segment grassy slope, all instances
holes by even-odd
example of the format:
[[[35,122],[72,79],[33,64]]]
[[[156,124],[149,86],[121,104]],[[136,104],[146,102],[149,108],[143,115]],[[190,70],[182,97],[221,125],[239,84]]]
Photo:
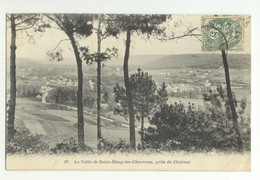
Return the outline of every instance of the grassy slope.
[[[68,138],[72,137],[77,140],[77,128],[76,130],[77,116],[76,111],[71,111],[55,110],[47,109],[45,105],[38,101],[33,100],[29,98],[17,98],[16,119],[15,123],[15,127],[23,128],[27,128],[33,133],[41,134],[46,136],[46,140],[50,145],[54,145],[56,143]],[[102,119],[103,123],[102,132],[103,136],[108,140],[113,141],[118,141],[119,138],[124,139],[128,142],[128,128],[122,127],[116,127],[111,125],[107,128],[108,120]],[[88,114],[85,113],[85,141],[87,145],[95,147],[97,142],[96,129],[96,124],[95,126],[96,118],[94,115]],[[137,139],[139,142],[139,136],[140,135],[136,134]]]

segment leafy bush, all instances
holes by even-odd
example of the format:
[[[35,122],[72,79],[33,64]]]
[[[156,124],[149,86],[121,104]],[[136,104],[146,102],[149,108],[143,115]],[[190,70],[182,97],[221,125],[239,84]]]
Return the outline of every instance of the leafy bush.
[[[112,142],[107,140],[103,138],[101,138],[99,139],[98,148],[100,152],[103,152],[115,153],[118,152],[129,152],[129,144],[126,143],[125,140],[120,139],[119,143]]]
[[[153,125],[145,129],[144,138],[144,142],[146,143],[146,147],[157,149],[174,150],[185,150],[200,149],[204,149],[207,147],[211,147],[211,142],[207,139],[210,138],[210,131],[208,128],[208,122],[206,121],[205,114],[201,111],[197,111],[194,106],[190,106],[186,108],[182,103],[177,104],[173,105],[167,105],[161,106],[161,110],[155,113],[154,117],[149,121]]]
[[[33,134],[28,130],[24,130],[16,129],[14,134],[14,138],[7,143],[7,145],[6,150],[8,154],[28,154],[45,153],[49,151],[49,146],[45,143],[42,140],[43,135]]]
[[[71,138],[64,140],[63,142],[59,143],[56,144],[55,147],[50,149],[52,153],[56,154],[65,153],[69,154],[72,153],[89,152],[93,152],[93,149],[90,148],[85,145],[81,145],[81,146],[77,143],[75,139]]]
[[[206,111],[207,111],[211,113],[213,117],[217,116],[218,113],[221,112],[225,118],[223,121],[222,128],[219,128],[219,131],[226,131],[227,137],[229,136],[233,136],[233,140],[237,142],[237,138],[238,138],[235,132],[232,120],[232,115],[230,107],[228,101],[227,93],[226,93],[225,89],[222,88],[222,86],[218,86],[217,91],[217,93],[212,93],[210,90],[209,93],[203,95],[204,97],[205,102],[206,106]],[[236,109],[237,117],[238,124],[241,137],[243,144],[243,150],[250,150],[251,148],[251,130],[250,119],[249,115],[245,113],[246,103],[246,99],[244,98],[241,100],[240,105],[237,100],[234,91],[233,93],[232,91],[234,104]],[[221,134],[215,133],[219,135],[217,136],[222,136]],[[236,142],[234,146],[238,146],[236,144]],[[225,142],[226,144],[229,142]]]
[[[29,83],[27,84],[18,84],[17,87],[17,95],[23,97],[35,97],[42,94],[40,91],[41,90],[41,86],[33,83]]]
[[[49,91],[48,96],[46,98],[47,102],[54,103],[65,104],[67,102],[75,102],[71,105],[75,106],[76,104],[77,93],[77,89],[74,87],[65,86],[63,87],[56,87]]]
[[[149,120],[151,126],[145,129],[144,134],[144,144],[142,148],[146,148],[170,150],[202,151],[200,150],[208,151],[213,149],[220,150],[237,150],[237,135],[234,129],[229,106],[227,104],[227,100],[223,89],[219,88],[217,94],[210,92],[206,95],[204,95],[205,105],[205,109],[197,109],[195,106],[190,104],[186,107],[181,103],[176,103],[173,105],[167,105],[161,106],[159,111],[155,113],[153,118]],[[250,149],[250,119],[244,117],[245,102],[243,102],[238,110],[240,129],[244,146],[243,149]]]
[[[46,101],[50,103],[55,103],[62,104],[70,106],[76,106],[77,104],[77,87],[69,86],[64,86],[60,87],[56,87],[49,91],[47,98],[46,96]],[[83,94],[83,102],[84,106],[91,108],[91,109],[95,107],[96,95],[93,90],[91,90],[87,83],[86,88],[84,85]]]

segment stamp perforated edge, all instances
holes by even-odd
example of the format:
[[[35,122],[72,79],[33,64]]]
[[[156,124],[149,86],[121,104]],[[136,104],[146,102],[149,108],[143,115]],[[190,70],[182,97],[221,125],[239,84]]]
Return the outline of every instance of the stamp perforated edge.
[[[236,18],[241,17],[242,19],[242,40],[241,38],[242,49],[229,49],[224,51],[226,51],[239,52],[244,51],[244,20],[246,16],[247,15],[202,15],[201,18],[201,51],[204,52],[217,52],[222,50],[209,50],[203,49],[203,27],[202,29],[203,23],[203,19],[206,18]],[[249,15],[250,17],[252,16],[250,15]]]

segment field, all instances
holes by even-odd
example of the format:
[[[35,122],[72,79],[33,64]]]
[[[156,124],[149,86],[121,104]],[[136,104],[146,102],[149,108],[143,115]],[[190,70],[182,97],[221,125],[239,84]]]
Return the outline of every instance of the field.
[[[168,92],[169,96],[168,100],[168,104],[172,104],[180,101],[186,105],[193,102],[196,107],[203,106],[202,90],[205,90],[206,86],[209,88],[213,88],[220,84],[225,84],[225,76],[220,56],[216,55],[209,56],[204,54],[202,55],[185,55],[163,56],[137,56],[130,60],[130,74],[135,73],[138,66],[141,67],[144,72],[148,72],[153,78],[157,85],[161,86],[164,81],[170,89]],[[18,94],[17,102],[15,127],[24,128],[28,128],[32,133],[36,133],[44,135],[46,140],[51,146],[65,139],[72,137],[77,141],[77,113],[75,109],[70,111],[50,109],[46,105],[35,99],[35,96],[30,97],[20,97]],[[76,83],[76,71],[75,66],[55,64],[56,63],[38,65],[34,62],[29,60],[18,61],[17,70],[17,82],[18,86],[21,84],[31,87],[33,85],[46,86],[51,83],[57,86],[62,86],[64,82]],[[232,90],[235,92],[238,103],[242,98],[246,98],[247,102],[246,112],[250,117],[251,101],[251,82],[250,59],[250,55],[232,55],[230,58],[230,75]],[[129,141],[129,136],[128,122],[125,118],[114,114],[112,110],[105,113],[106,117],[102,117],[102,134],[108,141],[119,141],[119,138]],[[113,93],[113,89],[117,82],[123,86],[122,65],[122,61],[118,60],[112,60],[103,69],[102,85],[110,94],[110,99],[114,101]],[[94,112],[94,109],[86,109],[84,118],[85,124],[85,141],[87,145],[95,147],[97,142],[96,116]],[[96,79],[96,70],[94,66],[86,66],[84,69],[84,77],[87,83],[90,79],[95,85]],[[196,97],[187,97],[187,94],[182,94],[178,96],[173,95],[169,92],[177,89],[183,92],[192,88]],[[140,129],[140,123],[136,121],[136,131],[137,145],[140,141],[140,136],[137,131]],[[148,128],[149,124],[145,118],[144,126]],[[208,61],[211,57],[212,64],[208,65]],[[7,85],[7,92],[9,92],[9,85]],[[9,76],[7,76],[7,82],[9,82]],[[91,111],[94,113],[86,113]]]
[[[75,111],[56,110],[48,109],[45,104],[30,98],[17,98],[16,119],[15,123],[15,127],[23,128],[27,128],[33,133],[41,134],[46,136],[45,141],[51,146],[65,139],[72,137],[77,141],[77,112]],[[102,118],[102,133],[104,137],[108,140],[117,142],[120,138],[126,140],[127,143],[129,138],[129,131],[127,127],[118,127],[113,125],[113,123],[106,118]],[[90,146],[95,147],[97,143],[96,116],[94,115],[85,113],[84,115],[85,127],[84,125],[85,135],[85,140],[86,144]],[[139,136],[137,130],[136,132],[137,142],[139,142]]]

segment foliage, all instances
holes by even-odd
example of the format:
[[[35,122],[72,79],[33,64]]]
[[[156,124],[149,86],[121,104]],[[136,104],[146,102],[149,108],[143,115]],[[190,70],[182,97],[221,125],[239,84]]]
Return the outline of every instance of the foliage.
[[[59,61],[58,62],[63,60],[64,59],[62,54],[63,50],[61,49],[55,50],[57,49],[53,50],[49,50],[46,52],[47,58],[48,56],[50,61],[57,60],[55,61]]]
[[[50,149],[52,153],[57,154],[65,153],[68,154],[72,153],[73,155],[73,153],[88,152],[93,152],[93,149],[90,148],[85,145],[82,145],[84,146],[78,144],[75,139],[71,138],[67,139],[62,141],[64,142],[58,143],[55,145],[56,146]]]
[[[159,25],[166,21],[166,15],[139,15],[132,14],[128,15],[110,15],[110,21],[109,21],[107,30],[109,33],[109,29],[114,31],[111,34],[116,37],[120,32],[126,33],[125,53],[124,58],[124,63],[123,67],[124,71],[124,79],[126,91],[126,97],[128,105],[128,111],[130,124],[129,128],[130,132],[130,145],[131,149],[135,150],[136,148],[135,135],[135,116],[133,98],[131,90],[131,86],[129,78],[128,70],[128,66],[131,38],[131,34],[135,32],[138,34],[144,34],[144,33],[148,35],[148,38],[151,34],[155,34],[157,35],[163,32],[164,30],[163,28],[159,28]]]
[[[72,35],[76,34],[83,37],[86,37],[92,34],[93,27],[92,23],[91,23],[93,19],[93,15],[87,14],[44,14],[46,17],[55,23],[56,23],[59,28],[67,34]]]
[[[44,21],[43,15],[41,14],[27,13],[29,14],[23,13],[18,13],[16,14],[8,14],[7,13],[6,18],[8,24],[11,20],[11,16],[13,15],[13,16],[15,20],[15,24],[16,32],[22,31],[22,32],[26,34],[29,39],[29,41],[34,41],[33,37],[34,37],[35,34],[33,33],[42,33],[46,31],[44,30],[50,28],[50,24]]]
[[[87,63],[85,64],[90,64],[90,65],[94,63],[94,62],[98,62],[100,60],[102,62],[106,62],[104,61],[110,60],[115,57],[116,59],[118,55],[118,49],[114,47],[110,48],[107,48],[105,52],[99,53],[98,52],[90,53],[89,48],[87,47],[80,47],[81,59],[85,61]]]
[[[109,111],[113,111],[111,112],[115,111],[116,107],[117,107],[117,103],[115,101],[114,93],[110,93],[108,97],[107,102],[108,108],[105,110]]]
[[[56,87],[49,91],[48,94],[47,99],[46,97],[47,102],[54,103],[70,105],[75,106],[76,104],[76,99],[77,89],[74,87],[66,86],[62,86],[64,87]],[[73,103],[71,104],[70,102],[69,104],[67,103],[72,101]]]
[[[107,103],[109,98],[109,93],[106,91],[104,91],[103,95],[103,99],[104,103]]]
[[[194,90],[192,90],[180,91],[178,88],[177,92],[172,92],[171,91],[170,96],[175,97],[179,97],[190,98],[194,99],[199,98],[201,98],[201,94],[202,95],[198,88],[194,88]]]
[[[89,108],[92,109],[94,108],[96,104],[95,105],[96,99],[96,95],[97,97],[96,90],[96,86],[95,86],[92,88],[89,83],[84,83],[83,92],[83,104],[84,106]]]
[[[121,152],[121,153],[124,152],[130,152],[129,149],[129,144],[126,143],[125,140],[120,139],[118,143],[112,142],[107,140],[103,138],[100,138],[99,141],[98,145],[98,149],[99,149],[101,153],[104,152],[114,153]]]
[[[193,106],[189,106],[187,109],[182,103],[176,104],[174,105],[167,105],[161,106],[161,110],[155,113],[154,116],[149,122],[153,125],[145,129],[145,134],[144,138],[146,143],[151,145],[154,149],[159,149],[162,147],[171,147],[171,149],[179,149],[190,150],[190,148],[194,146],[203,147],[205,142],[208,141],[204,138],[208,138],[209,133],[203,127],[202,123],[206,123],[207,122],[202,122],[204,114],[195,110]]]
[[[172,105],[167,105],[161,106],[159,111],[155,113],[153,118],[149,122],[153,125],[145,129],[144,139],[145,143],[144,146],[148,148],[170,150],[184,150],[189,151],[200,150],[208,151],[213,149],[222,150],[237,150],[237,138],[230,115],[230,111],[225,104],[222,98],[225,93],[220,87],[217,94],[210,93],[204,97],[206,101],[205,104],[205,109],[198,109],[193,105],[189,104],[186,108],[182,103],[176,103]],[[250,119],[245,119],[242,114],[240,114],[239,123],[240,121],[244,145],[244,149],[250,148]],[[242,106],[245,107],[244,102]]]
[[[42,140],[42,136],[37,134],[33,134],[28,130],[26,130],[16,129],[14,133],[14,138],[10,140],[7,144],[6,148],[6,152],[9,154],[30,154],[45,153],[49,151],[49,146],[45,143]]]
[[[95,106],[96,98],[94,97],[96,97],[94,93],[93,95],[93,92],[84,91],[85,93],[83,96],[83,102],[84,106],[89,107],[87,108],[93,109]]]
[[[92,22],[94,17],[94,15],[84,14],[44,14],[44,15],[50,22],[45,22],[51,24],[53,24],[51,22],[54,22],[57,26],[56,28],[60,29],[60,30],[65,32],[69,39],[75,43],[75,37],[81,38],[90,36],[92,34],[93,26]],[[49,60],[62,61],[63,59],[62,52],[63,50],[59,48],[58,47],[61,42],[66,40],[68,39],[62,39],[54,49],[47,52],[47,56],[49,57]],[[88,48],[84,47],[74,47],[77,52],[83,50],[88,50]]]
[[[165,84],[163,84],[163,87],[158,90],[157,89],[156,84],[152,78],[152,76],[149,76],[148,73],[144,73],[140,68],[138,68],[138,72],[130,76],[130,83],[132,91],[133,100],[134,108],[135,118],[141,122],[140,136],[141,134],[141,142],[143,142],[144,119],[149,117],[149,115],[155,112],[160,104],[166,104],[168,97]],[[115,95],[115,101],[121,105],[121,108],[116,107],[115,111],[116,113],[120,113],[126,117],[129,112],[128,108],[126,92],[125,88],[121,88],[118,83],[114,89]]]
[[[82,98],[83,92],[83,79],[82,60],[80,56],[80,52],[79,51],[80,47],[79,42],[75,39],[78,38],[87,37],[91,35],[92,33],[93,27],[92,23],[93,19],[93,15],[85,14],[45,14],[46,17],[51,21],[56,24],[56,27],[66,34],[70,41],[73,49],[77,66],[78,83],[77,94],[77,101],[78,129],[78,143],[83,145],[84,143],[84,122],[83,101],[83,96]],[[58,59],[60,57],[59,53],[58,55]]]
[[[217,89],[217,93],[213,93],[212,91],[208,91],[210,92],[206,94],[203,94],[207,109],[210,112],[216,117],[220,110],[222,112],[221,113],[225,115],[226,120],[223,123],[224,129],[228,129],[232,128],[234,132],[233,122],[231,120],[232,118],[231,113],[231,109],[229,105],[226,90],[221,87],[223,86],[218,86]],[[235,93],[233,92],[232,91],[233,97],[233,99],[236,110],[238,117],[238,124],[240,128],[239,130],[241,134],[243,143],[243,149],[250,149],[251,147],[251,136],[250,117],[246,114],[245,113],[246,103],[246,99],[242,99],[239,105],[236,99]],[[237,139],[236,135],[234,138]],[[206,103],[209,101],[211,103]],[[231,133],[235,134],[235,132]]]
[[[162,87],[158,89],[157,90],[157,95],[158,93],[157,100],[160,105],[164,105],[167,104],[168,97],[168,93],[166,88],[168,87],[165,85],[165,82],[163,82]]]
[[[152,76],[149,76],[148,73],[144,73],[140,68],[138,68],[138,72],[130,76],[130,82],[132,89],[133,98],[135,114],[136,114],[136,118],[139,120],[142,118],[148,117],[157,107],[160,102],[161,101],[165,101],[167,98],[167,92],[165,88],[166,87],[162,87],[165,89],[158,89],[158,95],[156,89],[157,91],[156,85],[152,78]],[[126,117],[128,113],[128,108],[125,88],[119,86],[121,85],[117,84],[114,89],[115,95],[115,101],[120,104],[121,108],[116,108],[117,112]]]
[[[51,103],[55,103],[62,104],[70,106],[76,106],[77,102],[77,88],[72,86],[63,86],[61,87],[56,87],[51,90],[48,92],[48,96],[46,98],[47,102]],[[90,88],[88,84],[87,83],[84,87],[83,92],[83,102],[84,106],[91,108],[93,108],[95,105],[95,94],[93,90],[90,90]]]
[[[17,87],[17,95],[23,97],[36,97],[37,95],[41,95],[42,93],[40,92],[41,88],[41,86],[40,85],[29,83],[31,84],[18,84]]]
[[[8,140],[10,140],[14,138],[15,129],[14,128],[15,115],[16,97],[16,47],[16,41],[17,31],[21,31],[25,32],[30,39],[31,40],[33,36],[29,34],[27,30],[29,29],[33,29],[34,27],[35,32],[39,31],[42,32],[46,26],[42,26],[41,29],[38,23],[41,18],[40,15],[34,14],[7,14],[6,17],[7,26],[11,25],[10,26],[11,30],[10,59],[10,97],[8,113],[7,130],[8,128]]]
[[[117,37],[117,36],[120,32],[124,32],[130,29],[130,30],[135,31],[140,34],[144,34],[145,33],[149,36],[153,34],[157,35],[162,33],[164,32],[164,28],[158,26],[167,20],[167,15],[143,15],[131,14],[129,15],[110,15],[110,21],[108,22],[107,31],[108,32],[114,36]]]
[[[136,118],[140,120],[142,118],[146,117],[154,111],[156,106],[157,106],[156,101],[156,85],[152,78],[152,76],[149,76],[148,73],[144,73],[140,68],[138,68],[138,72],[130,76],[130,83],[132,88],[132,92],[135,110]]]

